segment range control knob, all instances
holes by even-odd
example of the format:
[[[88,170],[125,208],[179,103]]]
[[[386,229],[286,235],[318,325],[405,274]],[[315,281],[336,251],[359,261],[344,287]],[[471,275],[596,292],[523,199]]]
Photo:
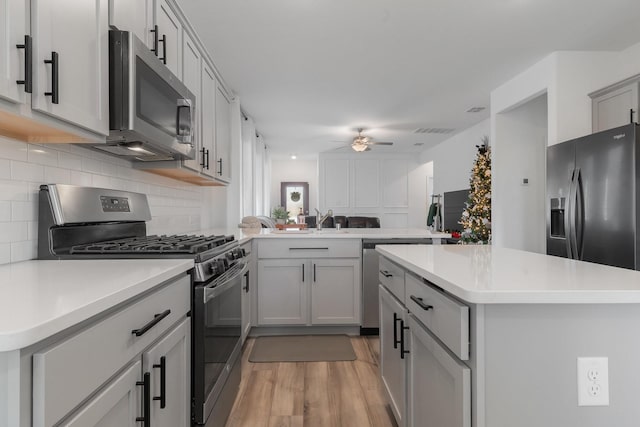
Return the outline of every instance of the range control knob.
[[[217,275],[218,273],[218,266],[216,262],[211,262],[213,263],[209,264],[209,273],[213,275]]]
[[[235,259],[235,255],[233,251],[230,251],[225,254],[225,255],[228,260],[233,260]]]

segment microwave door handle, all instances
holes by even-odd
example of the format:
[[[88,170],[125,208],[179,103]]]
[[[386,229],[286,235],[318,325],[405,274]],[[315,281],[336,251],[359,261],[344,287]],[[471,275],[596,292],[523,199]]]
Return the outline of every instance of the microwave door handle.
[[[192,142],[192,125],[191,102],[189,99],[178,99],[177,104],[176,136],[178,142],[187,144]]]

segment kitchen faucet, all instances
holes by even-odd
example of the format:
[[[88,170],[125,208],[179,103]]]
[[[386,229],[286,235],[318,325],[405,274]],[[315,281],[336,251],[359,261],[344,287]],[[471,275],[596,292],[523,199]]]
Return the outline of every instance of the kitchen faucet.
[[[317,213],[316,222],[316,227],[317,231],[322,229],[322,224],[328,217],[333,215],[333,213],[331,209],[329,209],[327,213],[323,216],[320,211],[316,208],[315,209]]]

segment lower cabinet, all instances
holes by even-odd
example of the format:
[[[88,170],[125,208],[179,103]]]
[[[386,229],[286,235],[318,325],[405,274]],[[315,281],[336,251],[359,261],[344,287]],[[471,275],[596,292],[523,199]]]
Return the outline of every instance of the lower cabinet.
[[[68,427],[84,427],[89,426],[112,427],[133,427],[137,425],[136,419],[141,413],[141,402],[138,382],[140,378],[142,368],[141,361],[137,361],[110,383],[107,387],[88,403],[71,419],[62,425]]]
[[[404,326],[406,322],[407,310],[385,287],[379,286],[380,317],[380,371],[383,389],[399,427],[406,426],[405,414],[406,408],[406,376],[407,354],[402,351],[408,351]]]
[[[258,325],[348,325],[360,323],[360,259],[341,259],[321,258],[319,259],[271,259],[258,261]]]
[[[408,339],[411,350],[408,356],[407,371],[407,393],[408,401],[407,426],[414,427],[471,427],[471,369],[450,354],[413,315],[409,315]]]
[[[401,285],[394,283],[395,296],[383,283],[379,288],[380,328],[380,370],[384,393],[399,427],[471,427],[471,368],[461,360],[469,360],[469,307],[409,273],[405,273]],[[401,289],[405,292],[400,295],[397,289]]]
[[[252,253],[252,243],[248,242],[241,246],[247,255],[246,260],[248,264],[248,268],[244,278],[241,306],[242,320],[242,342],[244,342],[249,333],[252,326],[252,295],[254,295],[254,288],[256,280],[256,273],[255,258]]]
[[[83,427],[97,426],[104,427],[151,425],[155,427],[186,427],[190,425],[190,357],[191,321],[186,315],[190,308],[189,276],[184,275],[106,317],[92,321],[79,331],[34,353],[32,357],[32,426],[37,427],[64,426]]]

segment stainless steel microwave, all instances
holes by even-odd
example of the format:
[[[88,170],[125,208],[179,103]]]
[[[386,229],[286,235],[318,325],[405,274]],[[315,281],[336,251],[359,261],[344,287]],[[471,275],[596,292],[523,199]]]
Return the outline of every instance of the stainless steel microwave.
[[[181,159],[194,159],[196,151],[193,142],[193,134],[195,127],[195,97],[179,79],[149,50],[147,46],[131,32],[113,30],[109,32],[109,113],[110,131],[106,144],[93,146],[114,155],[127,157],[133,160],[150,161]]]

